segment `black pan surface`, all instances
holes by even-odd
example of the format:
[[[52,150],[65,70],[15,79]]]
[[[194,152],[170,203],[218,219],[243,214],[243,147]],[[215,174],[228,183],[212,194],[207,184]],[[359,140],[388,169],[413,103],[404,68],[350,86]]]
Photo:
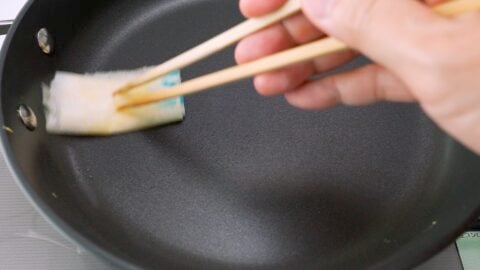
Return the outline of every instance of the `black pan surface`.
[[[29,2],[9,34],[0,64],[1,108],[4,124],[14,129],[14,134],[2,133],[5,152],[19,183],[38,208],[61,230],[92,251],[124,268],[167,269],[398,269],[410,267],[429,257],[455,239],[477,214],[480,203],[480,158],[448,138],[414,105],[384,104],[360,108],[341,108],[320,112],[306,112],[288,106],[282,98],[265,99],[257,95],[248,81],[186,98],[187,118],[184,123],[108,138],[92,138],[51,136],[44,131],[40,83],[49,81],[57,69],[79,72],[89,72],[135,68],[159,63],[242,21],[235,0],[143,0],[77,0],[65,1],[45,0]],[[232,48],[183,71],[185,79],[234,64]],[[15,111],[18,104],[30,105],[39,117],[40,127],[34,132],[27,131],[19,122]],[[55,53],[49,57],[36,46],[35,33],[45,26],[56,40]]]

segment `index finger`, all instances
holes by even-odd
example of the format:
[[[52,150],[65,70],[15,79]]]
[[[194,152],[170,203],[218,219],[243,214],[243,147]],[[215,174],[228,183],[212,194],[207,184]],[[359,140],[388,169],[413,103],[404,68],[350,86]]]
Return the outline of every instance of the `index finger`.
[[[256,17],[268,14],[269,13],[274,11],[279,8],[285,4],[287,0],[240,0],[240,9],[243,15],[250,18],[251,17]]]

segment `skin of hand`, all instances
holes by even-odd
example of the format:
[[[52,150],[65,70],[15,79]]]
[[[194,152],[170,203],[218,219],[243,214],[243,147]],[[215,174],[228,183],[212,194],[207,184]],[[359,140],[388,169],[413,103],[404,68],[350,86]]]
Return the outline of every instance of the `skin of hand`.
[[[235,56],[238,63],[244,63],[308,42],[319,39],[327,35],[332,36],[346,43],[349,47],[366,55],[376,63],[347,72],[316,80],[311,79],[312,75],[329,70],[352,60],[356,56],[354,51],[346,51],[322,57],[311,62],[297,65],[255,77],[254,84],[260,94],[268,96],[284,94],[290,104],[303,109],[324,109],[339,105],[360,106],[382,101],[405,102],[418,102],[426,113],[444,130],[473,151],[480,155],[480,48],[480,13],[473,12],[454,17],[444,17],[434,12],[428,5],[438,4],[441,0],[433,0],[421,2],[413,0],[303,0],[303,13],[246,38],[239,43],[236,49]],[[240,0],[240,7],[244,15],[248,17],[260,16],[273,11],[283,5],[287,0]]]

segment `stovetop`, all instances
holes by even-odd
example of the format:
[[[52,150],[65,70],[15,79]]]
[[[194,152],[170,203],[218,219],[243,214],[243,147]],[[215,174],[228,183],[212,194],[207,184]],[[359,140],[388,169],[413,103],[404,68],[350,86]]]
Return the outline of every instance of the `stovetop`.
[[[0,270],[22,270],[26,269],[47,270],[111,270],[116,269],[109,264],[96,258],[88,252],[70,242],[53,229],[53,227],[40,216],[23,195],[15,184],[12,176],[2,156],[0,162]],[[469,232],[459,239],[456,245],[452,245],[431,260],[420,266],[416,270],[471,270],[480,268],[480,232]],[[3,0],[0,4],[0,49],[4,40],[2,24],[7,24],[8,20],[13,20],[26,0]]]

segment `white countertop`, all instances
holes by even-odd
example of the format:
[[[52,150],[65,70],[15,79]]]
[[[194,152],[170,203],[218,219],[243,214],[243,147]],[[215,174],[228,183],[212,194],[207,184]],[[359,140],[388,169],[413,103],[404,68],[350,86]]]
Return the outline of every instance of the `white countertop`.
[[[27,1],[25,0],[2,0],[0,3],[1,8],[0,9],[0,21],[5,20],[12,20],[20,10]]]

